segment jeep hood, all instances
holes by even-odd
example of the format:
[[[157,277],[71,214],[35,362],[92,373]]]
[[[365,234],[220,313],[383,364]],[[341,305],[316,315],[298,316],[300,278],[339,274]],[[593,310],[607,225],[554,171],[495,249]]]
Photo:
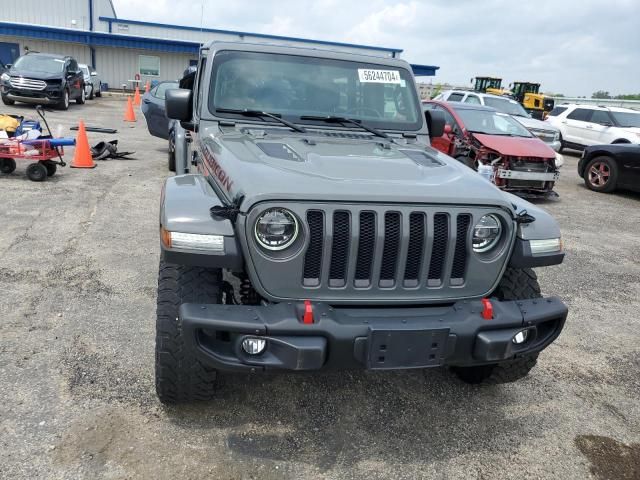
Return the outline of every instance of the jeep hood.
[[[397,145],[366,136],[362,139],[340,138],[325,138],[314,133],[304,134],[271,134],[260,137],[237,131],[227,134],[213,133],[200,135],[203,162],[211,174],[217,178],[220,190],[231,201],[242,199],[240,209],[245,212],[256,203],[268,200],[294,200],[379,203],[448,203],[478,205],[496,205],[511,209],[510,203],[499,189],[463,164],[424,145],[416,142],[409,144],[399,138]]]
[[[511,156],[549,158],[555,158],[555,152],[537,137],[530,138],[522,137],[516,137],[497,135],[492,135],[473,133],[474,137],[487,148],[494,150],[502,155]]]

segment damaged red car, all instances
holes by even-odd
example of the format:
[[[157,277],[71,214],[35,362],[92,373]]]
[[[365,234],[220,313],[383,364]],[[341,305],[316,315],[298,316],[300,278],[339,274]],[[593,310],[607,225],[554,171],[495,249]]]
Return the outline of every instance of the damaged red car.
[[[558,196],[553,190],[554,184],[560,175],[555,163],[555,152],[542,141],[533,135],[515,119],[492,108],[481,105],[456,102],[429,101],[424,103],[424,108],[443,112],[446,120],[445,132],[441,137],[433,138],[431,143],[433,147],[477,170],[480,165],[491,166],[492,170],[486,169],[495,185],[502,189],[523,197],[534,198]]]

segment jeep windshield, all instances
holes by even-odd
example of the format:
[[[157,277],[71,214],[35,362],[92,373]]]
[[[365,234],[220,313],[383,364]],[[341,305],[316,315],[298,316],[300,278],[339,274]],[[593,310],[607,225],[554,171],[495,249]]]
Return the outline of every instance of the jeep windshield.
[[[327,124],[326,118],[339,117],[356,120],[363,125],[382,130],[419,130],[423,124],[420,106],[410,72],[401,67],[322,58],[266,53],[224,51],[216,54],[209,96],[209,110],[214,115],[227,118],[241,118],[243,110],[267,112],[297,124],[322,126]],[[255,120],[276,123],[273,119],[257,116]],[[336,122],[336,126],[350,128],[349,123]]]
[[[476,133],[494,135],[514,136],[523,137],[532,137],[532,134],[518,122],[507,114],[486,110],[464,109],[456,109],[456,113],[461,117],[465,128],[472,133]]]
[[[17,59],[13,66],[14,70],[19,70],[33,72],[38,72],[48,74],[54,74],[61,73],[65,64],[65,60],[51,57],[29,54],[30,55],[25,55]]]

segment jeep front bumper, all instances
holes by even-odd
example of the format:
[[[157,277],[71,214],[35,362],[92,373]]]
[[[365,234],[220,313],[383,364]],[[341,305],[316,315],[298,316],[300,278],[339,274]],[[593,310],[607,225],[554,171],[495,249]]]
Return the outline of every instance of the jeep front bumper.
[[[334,308],[324,303],[311,303],[311,315],[307,312],[306,320],[314,323],[305,323],[305,303],[283,303],[265,306],[243,306],[200,304],[182,304],[180,311],[185,348],[206,364],[224,371],[301,370],[364,368],[372,370],[422,368],[436,366],[470,366],[494,363],[543,350],[560,334],[567,316],[567,307],[557,297],[510,301],[491,299],[492,319],[485,319],[487,309],[480,300],[459,301],[452,305],[411,308]],[[266,340],[266,348],[259,355],[249,355],[242,347],[242,342],[249,337]],[[513,341],[515,334],[526,330],[526,340],[518,344]]]

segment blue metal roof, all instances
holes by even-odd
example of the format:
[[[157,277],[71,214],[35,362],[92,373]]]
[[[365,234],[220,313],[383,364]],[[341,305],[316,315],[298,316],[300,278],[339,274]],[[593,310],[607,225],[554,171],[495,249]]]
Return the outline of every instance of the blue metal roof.
[[[97,32],[72,30],[59,28],[4,22],[0,22],[0,35],[24,37],[86,44],[94,47],[99,46],[108,47],[141,49],[162,52],[187,54],[198,56],[200,43],[188,41],[172,40]],[[415,76],[435,76],[436,72],[440,67],[436,66],[411,64]],[[327,45],[351,46],[348,44],[344,44],[328,42],[315,42]],[[270,37],[283,39],[288,37]],[[364,48],[378,48],[372,47],[358,46]]]
[[[364,49],[371,49],[396,53],[401,53],[403,49],[371,46],[310,39],[257,33],[217,29],[203,28],[189,26],[166,24],[142,21],[100,16],[98,20],[109,22],[108,24],[119,23],[164,28],[202,32],[226,34],[242,36],[249,36],[268,39],[277,40],[293,41],[335,46]]]

